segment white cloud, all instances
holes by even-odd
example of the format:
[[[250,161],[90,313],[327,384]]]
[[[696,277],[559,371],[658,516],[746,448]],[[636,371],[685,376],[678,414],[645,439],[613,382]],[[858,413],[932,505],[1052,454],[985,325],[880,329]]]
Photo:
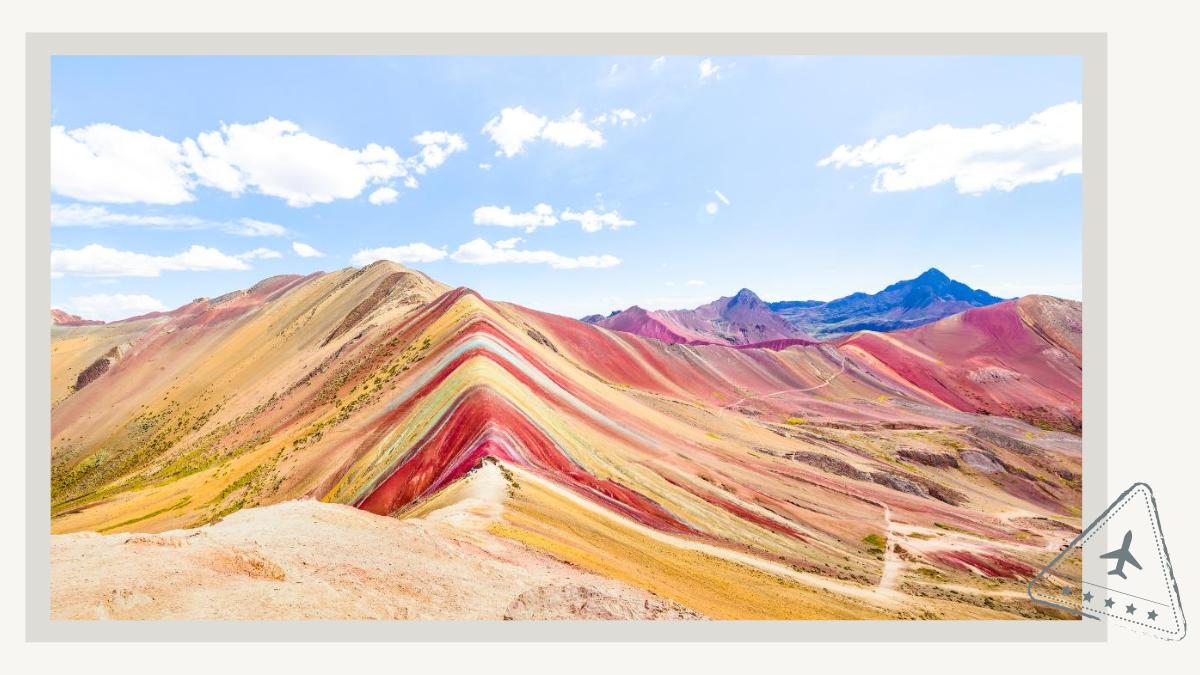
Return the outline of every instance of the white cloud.
[[[64,205],[51,203],[51,225],[59,227],[94,227],[99,228],[113,226],[140,226],[167,229],[199,229],[214,225],[208,221],[193,216],[179,215],[155,215],[115,213],[101,206],[91,206],[79,204]]]
[[[724,203],[726,206],[730,206],[731,202],[723,193],[718,190],[714,190],[714,193],[720,201]]]
[[[540,227],[556,226],[560,219],[565,222],[578,222],[586,233],[597,232],[607,227],[614,230],[635,225],[635,221],[621,217],[620,212],[590,209],[580,212],[567,208],[555,218],[553,206],[540,202],[529,212],[513,212],[510,206],[481,206],[474,211],[473,220],[476,225],[491,225],[515,228],[524,228],[527,233],[531,233]]]
[[[508,263],[533,264],[545,264],[556,269],[607,268],[620,264],[620,260],[614,256],[608,255],[569,257],[550,251],[521,250],[511,247],[502,248],[491,244],[480,238],[463,244],[449,257],[458,263],[486,265]]]
[[[303,258],[324,257],[325,254],[308,244],[300,242],[292,242],[292,250],[298,255]]]
[[[347,148],[309,134],[291,121],[269,118],[253,124],[229,124],[178,142],[142,131],[131,131],[109,124],[96,124],[68,131],[62,126],[51,127],[51,188],[58,194],[89,202],[175,204],[192,201],[197,186],[206,186],[236,195],[250,190],[280,198],[295,208],[357,197],[370,185],[386,185],[397,179],[410,189],[419,186],[414,174],[423,174],[444,164],[448,156],[468,148],[462,136],[444,131],[425,131],[412,138],[421,148],[414,156],[404,157],[394,148],[370,143],[359,149]]]
[[[171,140],[142,131],[132,131],[110,124],[95,124],[68,131],[62,126],[51,126],[51,189],[58,194],[85,201],[123,203],[177,204],[192,201],[191,182],[180,145]]]
[[[188,215],[137,214],[113,212],[102,206],[91,206],[79,204],[62,205],[55,203],[51,205],[51,224],[56,227],[86,227],[99,228],[124,226],[145,227],[170,230],[217,229],[233,235],[252,237],[286,236],[289,231],[281,225],[244,217],[234,221],[212,221]]]
[[[80,249],[56,249],[51,251],[51,277],[74,276],[107,277],[131,276],[140,277],[157,277],[164,271],[193,271],[246,270],[250,268],[245,262],[234,256],[227,255],[214,248],[195,245],[180,253],[170,256],[158,256],[118,250],[93,243]]]
[[[226,232],[240,236],[257,237],[273,236],[280,237],[288,235],[288,230],[281,225],[259,220],[247,218],[242,218],[234,223],[229,224],[224,228]]]
[[[548,122],[542,131],[541,138],[562,146],[570,148],[585,146],[591,148],[600,148],[606,140],[598,130],[592,128],[583,119],[581,110],[575,110],[569,115],[558,121]]]
[[[710,215],[714,215],[718,213],[719,209],[719,205],[715,202],[709,202],[705,203],[705,211]]]
[[[542,202],[533,207],[531,211],[514,213],[509,206],[500,207],[492,205],[482,206],[476,209],[473,214],[473,222],[477,225],[489,225],[514,228],[524,228],[527,233],[532,233],[539,227],[547,227],[556,225],[558,220],[554,215],[554,208]]]
[[[502,240],[495,242],[494,247],[501,249],[510,249],[514,248],[519,244],[524,241],[522,238],[518,237]]]
[[[1010,191],[1021,185],[1053,181],[1060,176],[1082,173],[1082,105],[1076,101],[1049,107],[1016,125],[989,124],[972,128],[958,128],[943,124],[899,136],[892,135],[880,140],[872,139],[859,146],[839,146],[817,166],[851,167],[878,166],[872,188],[876,192],[910,191],[952,181],[960,194],[978,194],[991,190]]]
[[[444,259],[448,253],[443,249],[437,249],[422,242],[392,247],[383,247],[361,250],[352,255],[350,259],[351,264],[357,266],[363,266],[379,260],[389,260],[402,263],[412,263],[433,262]]]
[[[275,259],[282,258],[283,254],[278,251],[268,248],[260,247],[233,257],[243,260],[266,259]]]
[[[719,72],[721,68],[719,65],[714,64],[711,59],[705,58],[699,64],[699,77],[702,82],[712,77],[720,78]]]
[[[493,165],[489,163],[481,163],[478,165],[480,169],[485,171],[489,171],[491,170]]]
[[[538,138],[547,122],[546,118],[528,111],[522,106],[503,108],[498,116],[494,117],[486,123],[482,130],[498,147],[497,156],[503,155],[510,158],[522,152],[525,144]]]
[[[96,294],[71,298],[69,305],[73,312],[85,318],[109,321],[121,319],[157,311],[166,311],[167,307],[159,299],[143,294]]]
[[[650,71],[657,73],[661,71],[665,65],[666,61],[666,56],[659,56],[651,61],[650,66]]]
[[[705,281],[697,279],[687,280],[686,285],[690,287],[701,287],[705,285]]]
[[[638,117],[636,113],[630,109],[626,108],[619,108],[611,111],[610,116],[611,123],[615,124],[619,123],[623,125],[632,123],[637,121]]]
[[[615,108],[606,113],[602,113],[591,120],[591,123],[595,125],[626,126],[636,126],[642,124],[650,119],[650,115],[640,116],[634,111],[628,108]]]
[[[289,231],[281,225],[249,218],[241,218],[234,221],[212,221],[188,215],[170,215],[136,214],[112,212],[101,206],[89,206],[77,204],[65,205],[51,204],[51,224],[57,227],[85,227],[134,226],[164,229],[218,229],[230,234],[249,237],[286,236]]]
[[[258,123],[222,125],[221,131],[202,135],[201,147],[207,157],[239,171],[244,185],[254,187],[260,193],[281,198],[290,206],[299,207],[357,197],[367,185],[406,175],[405,164],[395,149],[371,143],[358,150],[343,147],[308,134],[293,122],[269,118]],[[200,183],[221,187],[200,174]]]
[[[551,121],[546,117],[530,112],[522,106],[505,108],[486,123],[482,130],[499,147],[495,155],[511,158],[523,152],[526,145],[537,140],[544,140],[569,148],[582,147],[599,148],[606,142],[600,131],[591,127],[583,118],[583,114],[579,109],[556,121]]]
[[[246,179],[241,170],[222,157],[215,156],[224,149],[222,134],[216,131],[198,133],[197,139],[186,138],[179,144],[184,156],[184,166],[194,175],[196,183],[217,189],[238,196],[247,189]]]
[[[399,195],[398,191],[389,187],[382,187],[369,194],[368,201],[374,205],[381,205],[394,203],[397,199]]]
[[[416,136],[412,140],[422,146],[415,169],[417,173],[424,174],[430,169],[440,167],[451,154],[464,151],[469,147],[461,135],[444,131],[426,131]]]
[[[598,212],[592,209],[582,212],[576,212],[568,208],[560,214],[561,219],[566,222],[574,221],[580,223],[583,230],[590,233],[597,232],[607,227],[614,230],[635,225],[635,221],[622,218],[618,211]]]

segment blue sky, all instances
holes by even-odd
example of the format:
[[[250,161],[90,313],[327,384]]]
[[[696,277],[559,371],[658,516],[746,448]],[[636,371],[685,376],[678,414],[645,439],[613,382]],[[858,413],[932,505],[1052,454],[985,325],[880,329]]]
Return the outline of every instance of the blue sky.
[[[932,267],[1003,297],[1036,292],[1081,298],[1080,60],[1073,57],[650,57],[57,57],[52,63],[52,304],[108,320],[247,287],[269,275],[338,269],[379,256],[393,257],[450,285],[472,286],[486,296],[573,316],[639,305],[654,308],[690,307],[748,286],[765,299],[829,299],[860,290],[871,292]]]

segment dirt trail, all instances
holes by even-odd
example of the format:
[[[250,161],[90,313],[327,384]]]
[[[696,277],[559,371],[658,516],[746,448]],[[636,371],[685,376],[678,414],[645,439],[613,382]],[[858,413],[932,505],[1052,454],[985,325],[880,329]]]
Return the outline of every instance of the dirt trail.
[[[823,380],[821,383],[810,387],[802,388],[787,389],[769,393],[745,397],[723,406],[725,408],[730,408],[735,407],[747,401],[768,398],[789,393],[800,393],[812,391],[826,387],[833,382],[836,378],[845,373],[846,359],[844,355],[837,351],[840,358],[839,370]]]
[[[891,518],[891,510],[887,504],[879,502],[883,509],[884,519],[886,530],[886,540],[883,565],[878,590],[885,593],[894,590],[896,580],[903,566],[902,562],[895,551],[894,534]]]

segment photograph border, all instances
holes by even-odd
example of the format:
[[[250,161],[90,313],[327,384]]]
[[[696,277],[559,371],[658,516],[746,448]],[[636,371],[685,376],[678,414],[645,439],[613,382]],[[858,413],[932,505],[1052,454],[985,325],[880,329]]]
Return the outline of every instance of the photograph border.
[[[1107,466],[1107,35],[1103,33],[448,33],[26,33],[26,41],[26,556],[26,639],[30,641],[315,642],[413,641],[432,642],[536,641],[541,642],[952,642],[1094,642],[1107,640],[1107,623],[1089,620],[839,621],[835,620],[727,621],[171,621],[55,621],[50,619],[50,450],[50,405],[50,361],[49,324],[45,315],[50,307],[50,191],[51,57],[71,55],[243,56],[492,55],[714,55],[1081,56],[1083,103],[1083,291],[1088,305],[1083,343],[1088,362],[1083,376],[1084,445],[1082,525],[1106,508]]]

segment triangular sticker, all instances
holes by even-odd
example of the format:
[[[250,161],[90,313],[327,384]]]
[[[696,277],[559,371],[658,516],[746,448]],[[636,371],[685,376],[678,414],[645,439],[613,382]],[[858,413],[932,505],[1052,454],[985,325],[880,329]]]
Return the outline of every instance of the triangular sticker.
[[[1164,639],[1177,640],[1186,634],[1186,623],[1152,492],[1148,485],[1137,483],[1124,493],[1029,583],[1028,592],[1034,602],[1066,610],[1089,618],[1119,621],[1129,628]]]

